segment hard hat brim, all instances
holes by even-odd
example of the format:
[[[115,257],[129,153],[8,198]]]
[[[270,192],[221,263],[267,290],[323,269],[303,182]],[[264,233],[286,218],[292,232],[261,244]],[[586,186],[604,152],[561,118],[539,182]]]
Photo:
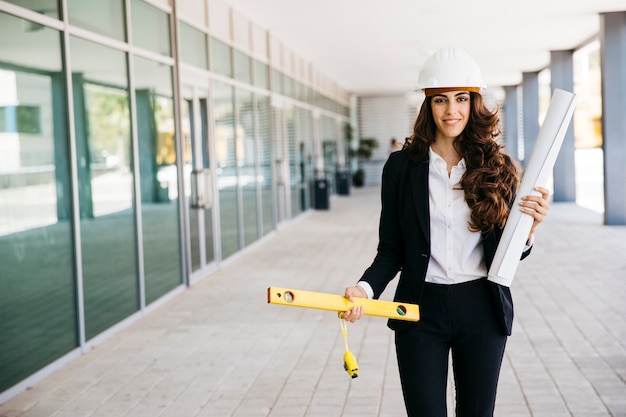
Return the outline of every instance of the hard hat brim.
[[[476,87],[446,87],[444,88],[427,88],[423,89],[423,91],[427,97],[447,92],[456,91],[467,91],[471,92],[480,93],[482,88]]]

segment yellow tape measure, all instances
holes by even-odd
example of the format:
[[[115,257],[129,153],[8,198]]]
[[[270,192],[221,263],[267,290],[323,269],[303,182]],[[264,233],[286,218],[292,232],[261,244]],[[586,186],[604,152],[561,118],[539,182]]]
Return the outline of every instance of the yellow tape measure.
[[[419,306],[415,304],[401,303],[388,301],[376,300],[354,297],[352,302],[341,295],[315,292],[273,287],[268,287],[268,303],[289,306],[318,309],[339,312],[344,312],[350,310],[354,306],[363,306],[363,314],[373,316],[409,321],[419,321]]]
[[[356,358],[353,353],[349,350],[348,343],[347,332],[347,328],[346,321],[340,317],[340,325],[342,333],[344,340],[345,351],[344,356],[344,369],[352,379],[358,377],[358,364]]]
[[[268,287],[268,303],[281,305],[334,311],[340,313],[350,310],[355,306],[362,306],[364,315],[376,316],[409,321],[418,321],[420,317],[418,305],[360,298],[354,297],[352,302],[340,295],[273,287]],[[344,369],[352,379],[358,377],[359,369],[356,358],[348,347],[346,322],[340,317],[340,323],[345,345]]]

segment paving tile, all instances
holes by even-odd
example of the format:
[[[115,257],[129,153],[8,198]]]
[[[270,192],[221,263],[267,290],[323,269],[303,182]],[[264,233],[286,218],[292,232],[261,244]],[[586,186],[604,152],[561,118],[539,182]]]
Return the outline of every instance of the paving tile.
[[[342,367],[344,348],[336,313],[267,305],[266,290],[271,286],[335,293],[356,282],[375,254],[379,208],[379,189],[367,186],[332,200],[331,210],[307,212],[267,238],[224,263],[219,270],[21,394],[0,405],[0,417],[368,417],[396,417],[405,415],[392,335],[383,319],[368,317],[349,328],[349,346],[359,362],[359,377],[351,380]],[[626,256],[626,227],[603,227],[601,216],[572,204],[553,203],[550,215],[538,231],[532,255],[520,263],[512,288],[516,309],[514,329],[505,354],[496,404],[497,417],[626,417]],[[450,377],[447,398],[449,416],[453,416],[454,388]],[[395,287],[393,282],[381,298],[391,300]]]

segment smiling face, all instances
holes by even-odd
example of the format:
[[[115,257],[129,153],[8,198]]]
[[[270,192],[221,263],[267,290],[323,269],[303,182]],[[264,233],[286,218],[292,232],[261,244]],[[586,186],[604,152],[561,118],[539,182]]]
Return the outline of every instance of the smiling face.
[[[465,128],[469,120],[470,112],[470,95],[469,91],[452,91],[448,92],[444,92],[433,95],[431,101],[431,106],[434,122],[437,127],[436,140],[443,139],[453,139],[459,136]]]

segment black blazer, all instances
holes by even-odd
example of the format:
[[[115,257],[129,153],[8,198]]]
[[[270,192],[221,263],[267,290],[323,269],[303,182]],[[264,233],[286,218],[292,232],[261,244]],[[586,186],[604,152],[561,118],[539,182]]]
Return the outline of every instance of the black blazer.
[[[374,261],[364,273],[361,280],[368,282],[374,291],[374,298],[378,299],[388,284],[400,270],[400,277],[393,301],[419,304],[424,286],[426,273],[430,256],[429,203],[428,181],[429,167],[428,155],[420,162],[414,162],[409,158],[407,150],[391,153],[383,169],[381,193],[382,205],[379,228],[379,243]],[[502,329],[507,335],[511,334],[513,318],[513,306],[510,288],[488,281]],[[502,233],[502,228],[483,234],[483,243],[486,266],[488,270],[492,262]],[[390,319],[387,325],[394,330],[400,330],[414,323]],[[529,254],[529,250],[522,254],[522,259]]]

